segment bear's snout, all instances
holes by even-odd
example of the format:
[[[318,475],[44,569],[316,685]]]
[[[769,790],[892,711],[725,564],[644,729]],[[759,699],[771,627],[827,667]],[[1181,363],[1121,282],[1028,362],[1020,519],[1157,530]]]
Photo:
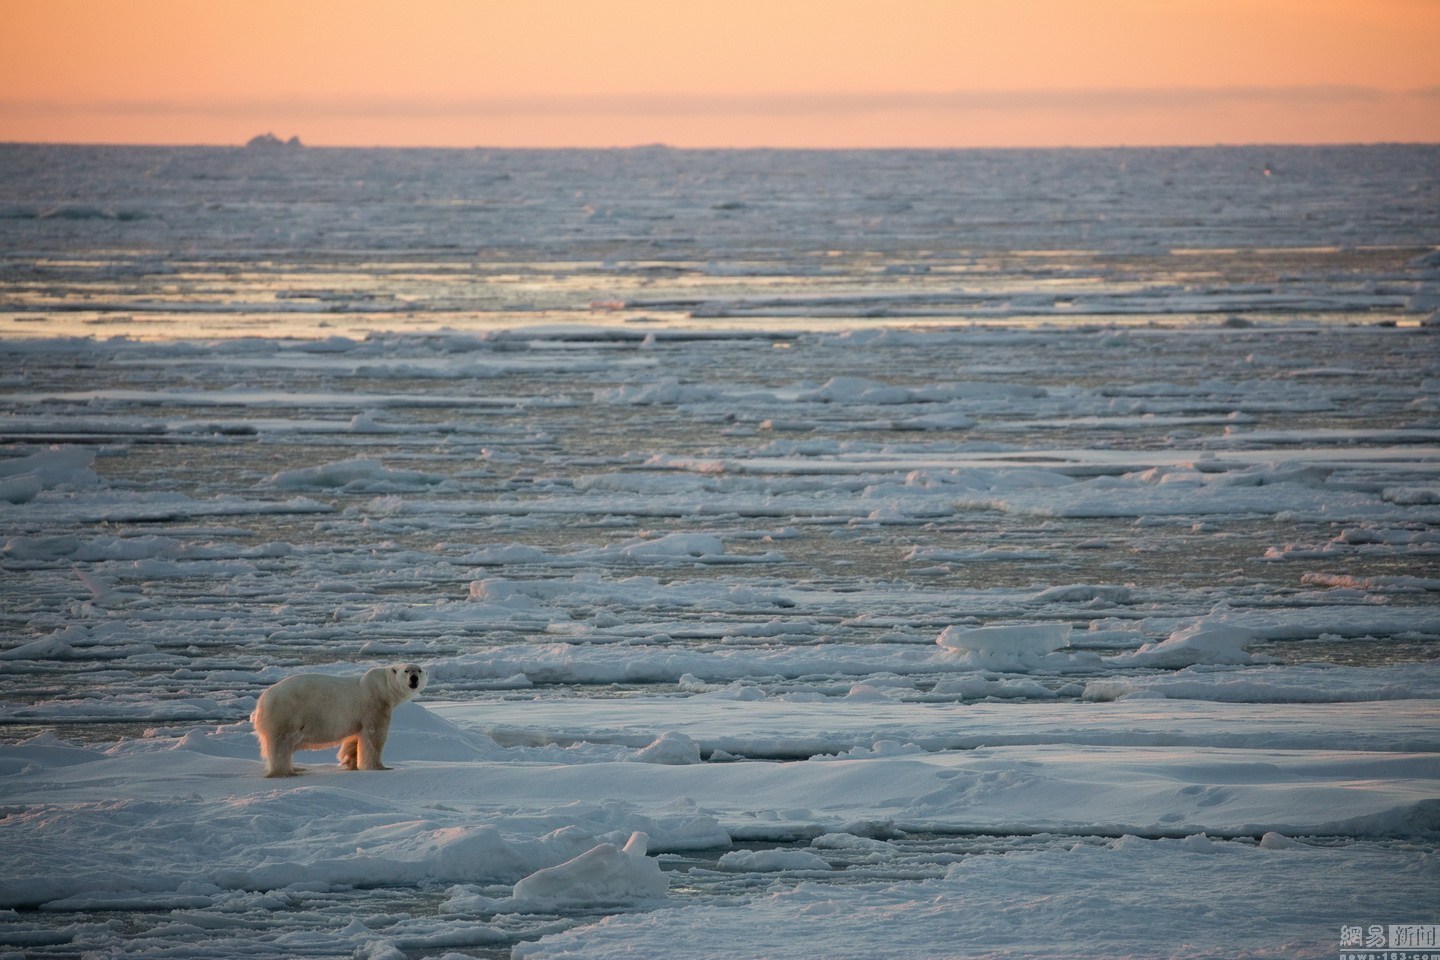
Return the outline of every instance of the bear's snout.
[[[412,690],[418,688],[419,681],[419,677],[412,673],[409,677],[409,686]]]

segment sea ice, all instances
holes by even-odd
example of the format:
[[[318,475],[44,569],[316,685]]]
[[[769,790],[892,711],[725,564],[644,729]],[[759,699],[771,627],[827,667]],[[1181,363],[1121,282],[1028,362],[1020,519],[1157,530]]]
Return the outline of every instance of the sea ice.
[[[1364,916],[1381,924],[1407,922],[1438,880],[1432,858],[1416,852],[1391,857],[1375,851],[1352,852],[1300,844],[1289,847],[1220,842],[1199,835],[1185,840],[1124,838],[1104,847],[1078,844],[1068,851],[968,857],[934,880],[839,886],[811,882],[755,895],[744,905],[745,923],[733,924],[730,908],[703,904],[684,905],[586,926],[515,947],[514,957],[532,960],[617,957],[674,960],[714,957],[718,942],[733,955],[796,958],[884,958],[1118,956],[1218,958],[1277,956],[1316,958],[1335,956],[1340,940],[1335,917]],[[1279,884],[1293,901],[1282,911],[1262,909]],[[1337,889],[1336,875],[1367,879]]]
[[[676,765],[692,764],[701,762],[701,754],[698,745],[687,735],[674,730],[663,734],[636,754],[634,759],[641,762]]]
[[[1083,671],[1100,666],[1100,658],[1091,652],[1059,653],[1068,645],[1072,627],[1067,623],[1041,623],[969,628],[951,626],[942,631],[936,641],[939,646],[952,653],[956,662],[970,668],[1023,673],[1043,669],[1059,672]]]
[[[1176,631],[1160,643],[1146,644],[1132,654],[1121,655],[1120,662],[1143,667],[1177,668],[1200,664],[1241,664],[1251,662],[1252,657],[1244,648],[1256,638],[1254,632],[1238,626],[1201,620],[1190,626]]]
[[[78,148],[0,144],[0,367],[0,718],[13,735],[0,748],[0,949],[50,956],[489,956],[789,956],[1334,956],[1339,923],[1409,923],[1435,887],[1440,615],[1440,384],[1434,368],[1438,151],[1428,146],[1062,152],[310,151],[282,162],[250,151]],[[319,752],[302,783],[264,781],[248,717],[262,689],[295,670],[337,673],[399,658],[431,668],[435,699],[395,711],[388,774],[341,773]],[[656,856],[623,847],[639,831]]]
[[[805,871],[830,871],[830,864],[820,856],[804,850],[789,850],[771,849],[767,850],[739,850],[726,853],[719,859],[719,866],[723,869],[751,872]]]
[[[599,845],[567,862],[538,871],[516,882],[512,898],[529,910],[553,910],[563,907],[609,905],[664,899],[670,883],[654,859],[646,857],[648,838],[643,832],[634,832],[622,849],[608,843]]]

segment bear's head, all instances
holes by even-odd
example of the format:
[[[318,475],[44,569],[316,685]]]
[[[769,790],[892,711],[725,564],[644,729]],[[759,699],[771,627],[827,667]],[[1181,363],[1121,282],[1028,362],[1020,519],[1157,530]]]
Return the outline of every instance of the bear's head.
[[[412,664],[398,664],[387,668],[392,689],[396,691],[396,703],[408,700],[420,693],[427,683],[428,675],[423,667]]]

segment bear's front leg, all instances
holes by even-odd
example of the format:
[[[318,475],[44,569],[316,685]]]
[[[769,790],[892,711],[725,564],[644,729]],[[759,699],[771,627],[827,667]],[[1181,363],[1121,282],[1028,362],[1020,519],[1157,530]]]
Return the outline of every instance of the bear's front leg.
[[[391,769],[381,763],[381,756],[388,734],[391,717],[387,714],[377,717],[363,728],[358,736],[358,767],[362,770],[382,771]]]
[[[341,769],[352,771],[356,770],[358,766],[358,759],[360,738],[357,734],[342,741],[337,756],[338,762]]]

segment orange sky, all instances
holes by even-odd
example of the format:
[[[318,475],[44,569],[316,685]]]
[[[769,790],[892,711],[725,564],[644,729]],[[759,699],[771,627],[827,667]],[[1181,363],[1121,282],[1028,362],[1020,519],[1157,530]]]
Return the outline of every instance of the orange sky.
[[[0,0],[0,141],[235,144],[266,130],[319,145],[604,146],[662,142],[678,146],[980,146],[1409,141],[1440,141],[1440,1],[1426,0],[516,0]]]

